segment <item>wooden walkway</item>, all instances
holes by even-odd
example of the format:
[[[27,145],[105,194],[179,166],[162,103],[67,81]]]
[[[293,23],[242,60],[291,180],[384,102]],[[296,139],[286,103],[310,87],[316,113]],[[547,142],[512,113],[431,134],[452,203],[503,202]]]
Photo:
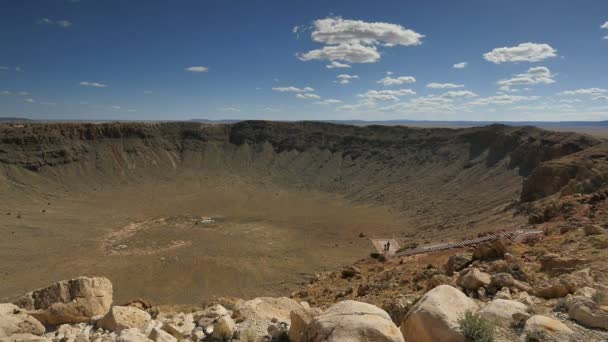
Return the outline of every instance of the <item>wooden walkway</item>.
[[[426,253],[435,252],[455,248],[461,248],[501,238],[514,239],[523,237],[527,235],[535,235],[542,234],[543,230],[515,230],[513,231],[488,235],[474,239],[459,241],[461,242],[452,242],[419,247],[395,253],[394,256],[405,256]]]

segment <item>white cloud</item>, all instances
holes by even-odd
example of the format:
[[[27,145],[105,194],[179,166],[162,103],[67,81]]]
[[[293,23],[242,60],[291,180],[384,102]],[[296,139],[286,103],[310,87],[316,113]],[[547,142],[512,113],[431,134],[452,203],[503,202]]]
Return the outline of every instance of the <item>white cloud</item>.
[[[389,47],[400,45],[405,46],[420,45],[424,36],[414,31],[397,24],[378,22],[366,22],[359,20],[347,20],[339,17],[314,20],[311,30],[311,40],[325,44],[323,48],[312,50],[306,53],[297,55],[301,61],[318,60],[341,61],[351,63],[374,63],[380,59],[380,54],[377,49],[378,45]],[[332,62],[327,68],[334,67]]]
[[[604,23],[601,27],[603,29],[608,29],[608,21]]]
[[[357,75],[341,74],[336,76],[338,80],[337,79],[337,83],[342,84],[349,84],[352,80],[357,79],[360,77]]]
[[[330,69],[339,68],[350,68],[352,67],[348,64],[342,63],[336,61],[332,61],[330,64],[326,65],[326,68]]]
[[[314,89],[310,87],[299,88],[292,86],[288,86],[290,87],[273,87],[272,89],[273,91],[282,92],[290,92],[299,93],[310,92],[314,91]]]
[[[111,106],[111,109],[116,110],[121,110],[122,107],[117,105],[113,105],[115,106]]]
[[[607,89],[599,88],[584,88],[586,89],[582,89],[563,91],[557,94],[557,95],[568,96],[585,95],[596,96],[600,96],[608,92],[608,90]]]
[[[322,98],[318,95],[311,93],[298,93],[297,95],[296,93],[296,98],[301,99],[318,99]]]
[[[0,66],[0,70],[9,70],[9,67],[5,66]]]
[[[208,72],[209,68],[208,67],[200,66],[194,66],[184,69],[187,71],[197,73],[201,73]]]
[[[232,107],[222,107],[218,110],[225,112],[240,112],[242,111],[238,108]]]
[[[100,88],[104,88],[108,86],[107,85],[103,83],[97,82],[92,82],[84,81],[80,83],[81,86],[90,87]]]
[[[441,95],[441,97],[450,98],[467,98],[476,97],[478,96],[475,92],[462,90],[460,91],[448,91]]]
[[[0,91],[0,95],[7,96],[26,96],[30,95],[30,93],[26,91],[21,91],[15,92],[6,90],[1,92]]]
[[[537,96],[520,96],[503,94],[501,95],[492,96],[478,99],[468,103],[471,105],[477,106],[486,105],[503,105],[510,104],[523,101],[530,101],[537,100],[541,97]]]
[[[400,85],[407,84],[415,83],[416,81],[415,77],[409,76],[405,76],[395,77],[395,78],[390,76],[393,73],[388,73],[390,74],[377,82],[377,83],[386,86]]]
[[[53,106],[54,106],[58,103],[52,102],[44,101],[46,102],[40,102],[40,104],[44,105]]]
[[[453,65],[453,68],[457,69],[461,69],[466,68],[468,63],[466,62],[459,62],[461,63],[457,63]]]
[[[550,84],[555,83],[554,76],[548,68],[542,66],[540,67],[533,67],[528,69],[526,73],[521,74],[517,74],[512,77],[508,79],[499,80],[496,84],[500,85],[500,90],[504,92],[515,92],[518,90],[511,87],[525,85]]]
[[[375,46],[364,46],[360,44],[342,44],[336,45],[326,46],[320,49],[316,49],[300,55],[297,57],[303,61],[318,60],[345,61],[351,63],[374,63],[380,59],[380,55]]]
[[[424,36],[412,30],[407,29],[400,25],[380,22],[366,22],[359,20],[347,20],[339,18],[328,18],[315,20],[313,24],[313,30],[310,36],[314,41],[330,45],[347,44],[360,44],[373,45],[382,44],[390,46],[401,45],[406,46],[422,44],[421,40]]]
[[[398,101],[400,96],[414,95],[417,93],[410,89],[400,89],[398,90],[370,90],[363,94],[358,94],[357,96],[365,99],[371,101]]]
[[[55,25],[64,28],[70,27],[72,25],[70,21],[66,20],[52,20],[48,18],[40,18],[42,19],[38,20],[38,24],[49,25]]]
[[[330,105],[337,104],[342,102],[341,100],[333,99],[329,98],[331,99],[326,99],[322,101],[316,102],[315,103],[315,104],[322,105]]]
[[[37,102],[35,100],[31,98],[28,98],[24,100],[25,102],[29,103],[33,103]]]
[[[529,43],[523,43],[513,47],[504,47],[496,48],[489,52],[483,55],[485,59],[496,64],[507,62],[537,62],[552,57],[556,57],[556,50],[548,44],[540,44],[528,42]]]
[[[459,88],[463,88],[464,86],[463,84],[445,83],[429,83],[425,86],[428,88],[435,89],[448,89]]]

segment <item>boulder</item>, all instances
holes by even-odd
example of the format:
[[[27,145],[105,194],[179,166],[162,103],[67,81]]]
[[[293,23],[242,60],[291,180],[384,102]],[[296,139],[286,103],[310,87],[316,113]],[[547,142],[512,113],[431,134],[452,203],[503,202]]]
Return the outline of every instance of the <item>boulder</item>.
[[[334,305],[325,311],[311,322],[304,333],[305,337],[303,341],[312,342],[356,342],[360,341],[379,342],[405,342],[402,334],[386,312],[377,307],[370,304],[349,300]]]
[[[591,328],[599,328],[608,330],[608,312],[604,310],[596,303],[591,299],[579,296],[573,297],[566,301],[569,317],[584,326]]]
[[[42,335],[45,331],[45,327],[37,320],[15,305],[13,304],[5,303],[0,305],[0,338],[8,337],[15,334],[23,334]]]
[[[488,286],[491,282],[491,276],[488,274],[481,271],[477,268],[472,268],[459,278],[458,283],[459,285],[468,290],[477,290],[478,288]]]
[[[541,265],[541,271],[553,276],[556,275],[573,272],[589,262],[589,260],[582,258],[578,258],[566,257],[555,254],[550,253],[542,256],[538,259]]]
[[[535,315],[528,319],[525,324],[524,329],[525,332],[529,332],[540,331],[551,334],[571,334],[574,332],[572,330],[558,320],[544,316],[540,315]]]
[[[285,297],[276,298],[268,297],[261,297],[246,301],[240,300],[235,305],[235,311],[238,311],[241,317],[254,320],[271,320],[276,319],[276,320],[289,323],[290,317],[290,312],[302,308],[302,306],[295,300]]]
[[[597,290],[594,289],[586,286],[578,289],[574,292],[574,296],[579,296],[588,298],[592,298],[597,294]]]
[[[134,307],[128,306],[113,306],[104,317],[97,321],[96,327],[106,330],[119,332],[125,329],[137,328],[138,329],[143,329],[147,322],[151,321],[151,316],[146,312]]]
[[[427,285],[427,290],[430,290],[440,285],[447,285],[454,286],[454,281],[452,278],[442,274],[435,274],[428,280]]]
[[[73,279],[61,281],[53,284],[48,287],[36,290],[25,295],[14,303],[25,310],[30,314],[45,325],[60,325],[66,323],[72,323],[89,322],[92,317],[106,314],[111,306],[113,293],[112,284],[109,279],[101,277],[81,277]]]
[[[288,334],[290,341],[295,342],[299,342],[303,341],[304,333],[309,325],[310,325],[314,318],[313,313],[307,309],[303,308],[301,309],[295,310],[290,313],[290,319],[291,323],[290,325]]]
[[[513,319],[513,315],[526,315],[528,308],[525,304],[513,300],[495,299],[479,312],[483,316],[489,319],[497,322],[510,323]]]
[[[4,337],[0,337],[0,342],[51,342],[52,340],[48,338],[31,334],[25,333],[27,334],[14,334],[10,336]]]
[[[498,299],[511,300],[512,298],[510,291],[507,287],[504,287],[494,295],[494,299]]]
[[[191,313],[178,313],[165,320],[163,326],[162,324],[162,329],[178,339],[186,338],[190,336],[192,331],[196,326],[194,322],[195,319]]]
[[[499,259],[503,258],[507,250],[505,241],[500,238],[492,241],[482,243],[476,247],[473,253],[473,260],[477,260],[486,261]]]
[[[453,255],[451,256],[450,256],[444,268],[446,273],[448,276],[452,276],[455,272],[459,272],[468,266],[471,262],[470,258],[467,257],[463,255]]]
[[[584,228],[584,230],[585,236],[598,235],[604,234],[605,231],[604,230],[601,226],[597,225],[586,225]]]
[[[424,295],[410,311],[404,320],[400,328],[406,341],[428,342],[435,341],[464,342],[466,340],[459,330],[459,325],[458,320],[463,317],[466,311],[477,312],[479,308],[475,301],[469,298],[463,293],[454,287],[443,285],[437,287]]]
[[[593,278],[590,273],[590,269],[589,268],[577,271],[570,274],[563,274],[555,278],[550,279],[540,283],[536,287],[536,294],[540,297],[547,299],[560,298],[573,293],[579,289],[592,285],[594,282]]]
[[[165,331],[157,327],[154,327],[151,331],[148,336],[152,341],[157,342],[177,342],[177,339],[173,336]]]
[[[138,329],[136,328],[128,328],[130,329],[125,329],[121,331],[117,339],[116,338],[116,342],[150,342],[151,340]]]
[[[490,284],[488,288],[491,293],[495,293],[504,288],[512,289],[516,289],[520,291],[524,291],[529,293],[533,293],[534,289],[527,283],[522,281],[516,280],[511,274],[507,273],[498,273],[491,276],[491,280]]]

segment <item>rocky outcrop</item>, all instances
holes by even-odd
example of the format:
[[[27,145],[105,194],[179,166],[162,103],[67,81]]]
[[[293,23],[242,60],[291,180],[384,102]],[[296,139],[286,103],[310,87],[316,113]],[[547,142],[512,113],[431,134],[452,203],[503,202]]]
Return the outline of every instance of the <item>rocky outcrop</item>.
[[[42,335],[45,331],[44,326],[37,320],[15,305],[11,304],[0,304],[0,338],[5,338],[17,334],[23,334]]]
[[[584,297],[576,296],[567,300],[568,316],[584,326],[591,328],[599,328],[608,330],[608,308],[603,308],[591,299]]]
[[[331,307],[314,319],[304,332],[304,337],[303,341],[312,342],[354,342],[358,341],[365,342],[405,342],[402,334],[386,312],[370,304],[348,300],[337,304]]]
[[[495,299],[491,302],[480,311],[480,314],[484,317],[496,322],[509,323],[513,321],[514,315],[518,315],[523,316],[527,315],[528,307],[524,304],[520,302],[512,300]]]
[[[540,257],[539,261],[541,265],[541,271],[547,273],[551,275],[558,275],[564,273],[569,273],[574,271],[589,263],[589,260],[580,258],[566,257],[555,254],[548,254]]]
[[[459,330],[459,325],[458,320],[468,311],[477,312],[479,308],[475,301],[469,298],[463,293],[454,287],[443,285],[437,287],[424,295],[410,311],[402,324],[400,329],[406,341],[432,342],[433,341],[452,341],[456,342],[465,340],[463,335]]]
[[[88,277],[81,277],[73,279],[61,281],[53,284],[48,287],[36,290],[25,295],[14,303],[22,308],[45,325],[58,325],[66,323],[71,323],[88,322],[92,317],[106,314],[110,308],[112,301],[113,291],[112,284],[107,278],[99,277],[90,278]]]
[[[582,269],[584,270],[577,271],[570,274],[563,274],[558,277],[549,279],[541,282],[535,286],[537,296],[547,299],[560,298],[573,293],[577,290],[584,287],[591,286],[594,282],[593,278],[590,273],[590,269]]]
[[[486,261],[499,259],[503,258],[507,251],[506,242],[502,239],[495,239],[495,240],[487,242],[482,243],[475,248],[473,255],[473,259],[476,260]]]
[[[476,290],[481,287],[485,287],[491,284],[491,276],[488,274],[479,270],[478,268],[474,268],[463,271],[465,273],[460,276],[457,284],[468,290]]]
[[[290,312],[303,308],[300,304],[294,300],[286,297],[275,298],[269,297],[260,297],[250,300],[237,302],[235,306],[235,310],[240,316],[248,319],[261,320],[276,320],[284,322],[290,322]]]
[[[548,317],[540,315],[535,315],[528,319],[525,324],[524,329],[525,332],[529,332],[540,331],[550,334],[564,334],[569,335],[574,332],[564,324],[558,320]]]

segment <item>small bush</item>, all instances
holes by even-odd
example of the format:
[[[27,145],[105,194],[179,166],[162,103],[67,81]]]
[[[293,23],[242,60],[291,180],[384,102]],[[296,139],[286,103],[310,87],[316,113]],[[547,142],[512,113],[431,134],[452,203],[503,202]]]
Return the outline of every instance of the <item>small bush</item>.
[[[545,341],[547,336],[545,332],[541,330],[537,330],[535,331],[531,331],[526,334],[525,338],[525,342],[541,342]]]
[[[494,342],[495,327],[494,323],[488,320],[483,318],[478,314],[474,313],[470,311],[466,311],[463,317],[460,318],[458,322],[460,326],[460,330],[465,337],[467,342]]]

